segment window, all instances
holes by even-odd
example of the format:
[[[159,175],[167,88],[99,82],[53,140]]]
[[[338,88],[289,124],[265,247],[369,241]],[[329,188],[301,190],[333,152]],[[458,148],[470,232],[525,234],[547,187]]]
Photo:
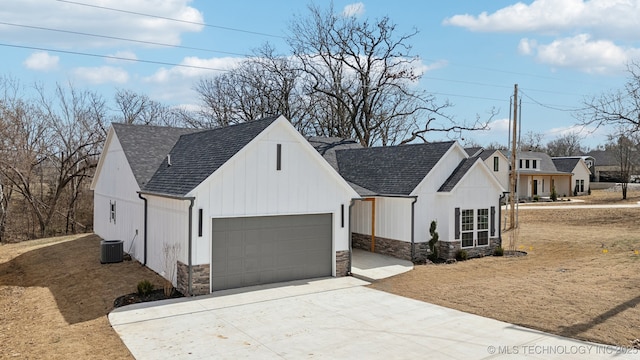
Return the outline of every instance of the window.
[[[489,224],[490,222],[489,209],[479,209],[474,211],[473,209],[467,209],[460,212],[460,217],[461,247],[465,248],[477,246],[489,246]]]
[[[584,192],[584,179],[578,181],[580,181],[580,187],[579,191],[582,192]]]
[[[494,156],[493,161],[494,172],[498,172],[499,170],[499,158],[496,156]]]
[[[474,244],[474,210],[469,209],[467,210],[462,210],[461,215],[461,228],[462,242],[461,247],[472,247]]]
[[[532,160],[532,167],[533,169],[537,169],[537,160]]]
[[[477,217],[477,225],[478,235],[477,246],[485,246],[489,244],[489,236],[488,232],[489,226],[489,209],[479,209]]]
[[[525,166],[528,170],[530,167],[530,160],[528,159],[526,161],[525,159],[525,164],[526,164]]]
[[[110,222],[116,223],[116,203],[115,201],[111,202],[110,200]]]
[[[519,161],[519,168],[523,168],[523,162],[521,158]]]

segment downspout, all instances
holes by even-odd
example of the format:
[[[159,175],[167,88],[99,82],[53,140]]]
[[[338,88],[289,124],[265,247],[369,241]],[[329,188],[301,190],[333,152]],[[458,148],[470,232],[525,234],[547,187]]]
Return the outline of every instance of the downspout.
[[[139,198],[143,200],[144,202],[144,209],[143,230],[144,234],[143,238],[144,250],[144,260],[142,265],[146,267],[147,257],[147,208],[148,210],[147,203],[147,198],[144,198],[141,193],[138,193]]]
[[[510,193],[508,192],[503,192],[501,196],[499,197],[498,216],[498,236],[500,244],[501,248],[502,246],[502,229],[501,225],[502,207],[502,200],[506,198],[506,195]]]
[[[193,228],[192,230],[193,217],[192,213],[195,199],[193,196],[189,198],[184,198],[190,202],[189,206],[188,219],[188,295],[192,297],[192,236]]]
[[[415,196],[411,204],[411,261],[414,262],[415,258],[415,228],[414,230],[415,222],[415,203],[417,202],[418,198],[419,197]]]

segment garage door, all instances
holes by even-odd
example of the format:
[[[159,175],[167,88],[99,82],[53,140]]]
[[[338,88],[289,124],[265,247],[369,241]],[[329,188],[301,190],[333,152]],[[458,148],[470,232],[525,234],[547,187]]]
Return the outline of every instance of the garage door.
[[[317,277],[332,276],[332,218],[331,214],[276,216],[213,219],[212,230],[212,255],[211,272],[212,290],[217,290]]]

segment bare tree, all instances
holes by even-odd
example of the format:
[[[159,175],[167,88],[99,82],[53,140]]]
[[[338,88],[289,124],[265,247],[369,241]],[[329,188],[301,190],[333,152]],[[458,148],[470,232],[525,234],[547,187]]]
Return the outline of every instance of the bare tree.
[[[619,134],[631,135],[640,132],[640,64],[635,61],[627,65],[627,71],[629,75],[623,89],[618,90],[596,96],[589,97],[584,100],[585,109],[576,114],[581,125],[596,128],[604,126],[609,126],[619,130]]]
[[[527,131],[522,137],[520,141],[520,151],[544,151],[544,146],[542,142],[544,138],[544,134],[537,132],[531,131]]]
[[[581,155],[587,151],[582,144],[583,136],[576,132],[572,132],[567,134],[562,135],[551,141],[547,143],[546,148],[549,155],[553,157],[574,156]]]
[[[336,14],[332,5],[325,11],[311,4],[308,18],[295,18],[290,27],[291,35],[288,40],[294,55],[300,63],[304,72],[307,91],[320,99],[319,103],[328,114],[321,119],[328,122],[316,124],[318,130],[327,135],[356,138],[364,147],[377,143],[385,145],[412,141],[419,138],[424,139],[424,134],[434,131],[449,132],[467,130],[486,129],[486,122],[476,122],[470,125],[456,123],[442,112],[451,105],[447,102],[438,104],[434,96],[414,87],[422,75],[417,68],[419,58],[411,54],[410,39],[417,34],[417,30],[397,36],[396,26],[387,16],[374,22],[361,21],[355,17]],[[444,119],[445,123],[435,121]]]
[[[613,152],[620,167],[619,174],[619,180],[621,181],[622,195],[623,200],[627,198],[628,183],[630,182],[631,176],[638,165],[637,150],[638,139],[633,139],[623,135],[619,135],[610,137],[610,142],[606,146],[607,150]]]
[[[114,120],[128,124],[160,125],[165,126],[172,126],[181,125],[183,119],[180,112],[149,98],[147,95],[134,92],[130,90],[119,89],[114,96],[115,103],[123,118],[117,117]]]

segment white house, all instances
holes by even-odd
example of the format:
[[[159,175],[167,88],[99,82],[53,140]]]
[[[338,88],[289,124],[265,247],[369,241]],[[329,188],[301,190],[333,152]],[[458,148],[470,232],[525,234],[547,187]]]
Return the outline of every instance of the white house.
[[[214,290],[313,277],[345,275],[349,269],[349,228],[348,209],[352,199],[360,196],[293,127],[284,117],[274,117],[217,129],[202,131],[151,128],[147,126],[112,126],[92,187],[95,192],[95,232],[103,238],[125,240],[125,252],[129,247],[133,256],[170,280],[185,294],[204,294]],[[174,255],[178,266],[166,261],[168,255]],[[151,176],[136,177],[140,172]]]
[[[312,137],[311,142],[353,187],[361,196],[353,202],[351,209],[352,246],[376,252],[416,261],[423,259],[428,256],[429,227],[432,221],[436,221],[440,240],[439,250],[441,258],[454,258],[459,249],[465,249],[470,256],[489,254],[500,244],[499,201],[505,190],[480,157],[470,157],[457,142],[448,142],[365,148],[339,140],[333,145]]]
[[[473,148],[464,148],[470,157],[478,156],[482,159],[492,172],[493,174],[498,180],[503,188],[509,190],[509,169],[510,165],[507,157],[502,151],[493,149]]]
[[[563,188],[556,190],[565,193],[569,193],[577,195],[584,195],[589,193],[591,173],[588,165],[583,157],[558,157],[554,158],[551,158],[558,171],[568,172],[572,174],[572,179],[571,183],[572,188],[568,189]]]

